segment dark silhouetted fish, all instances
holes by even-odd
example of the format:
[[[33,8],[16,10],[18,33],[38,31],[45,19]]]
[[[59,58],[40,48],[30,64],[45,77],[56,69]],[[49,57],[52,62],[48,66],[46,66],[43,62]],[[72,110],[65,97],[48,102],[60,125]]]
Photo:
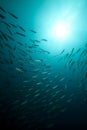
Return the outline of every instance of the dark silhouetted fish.
[[[0,42],[0,47],[3,48],[3,45],[1,41]]]
[[[59,54],[63,54],[65,50],[66,49],[62,50],[63,51]]]
[[[0,13],[0,18],[3,19],[5,19],[5,16],[1,14]]]
[[[16,40],[12,37],[8,35],[7,36],[10,40],[14,41]]]
[[[11,23],[10,24],[11,26],[15,28],[17,28],[17,26]]]
[[[0,39],[3,40],[3,38],[0,34]]]
[[[42,39],[42,41],[47,41],[47,39]]]
[[[6,26],[10,28],[11,27],[7,22],[3,21],[1,22],[6,25]]]
[[[16,34],[21,36],[25,37],[26,35],[22,33],[16,32]]]
[[[25,29],[22,27],[18,25],[18,26],[21,30],[25,32]]]
[[[13,18],[17,19],[19,18],[12,13],[8,12]]]
[[[4,43],[4,45],[10,49],[12,49],[12,48],[8,43]]]
[[[4,10],[1,6],[0,9],[0,10],[4,12],[5,13],[6,13],[5,8]]]
[[[18,42],[17,43],[22,46],[23,44],[24,43]]]
[[[3,37],[7,42],[8,40],[8,39],[5,34],[1,31],[0,31]]]
[[[29,30],[32,31],[30,32],[37,33],[37,32],[33,30]]]
[[[40,41],[39,40],[35,40],[35,42],[40,43]]]
[[[13,35],[10,29],[7,27],[7,29],[10,35]]]

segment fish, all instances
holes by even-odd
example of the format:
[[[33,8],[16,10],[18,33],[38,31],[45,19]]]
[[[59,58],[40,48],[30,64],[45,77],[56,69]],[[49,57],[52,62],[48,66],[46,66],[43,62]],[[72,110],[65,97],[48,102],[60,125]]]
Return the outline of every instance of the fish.
[[[41,73],[43,74],[47,74],[49,72],[45,71],[43,72]]]
[[[0,13],[0,18],[3,19],[5,19],[5,16],[1,14]]]
[[[79,48],[76,52],[76,54],[80,52],[81,50],[81,48]]]
[[[4,45],[8,47],[9,49],[13,49],[12,48],[8,43],[4,43]]]
[[[4,33],[1,31],[0,31],[3,37],[7,42],[8,40],[8,39],[5,34],[6,33]]]
[[[40,82],[36,83],[36,85],[41,85],[42,83],[43,82]]]
[[[6,10],[4,8],[0,7],[0,10],[4,12],[5,14],[6,12]]]
[[[45,53],[50,54],[50,52],[40,48],[40,50],[43,52],[47,52]]]
[[[87,79],[87,71],[85,74],[85,79]]]
[[[10,29],[7,27],[7,29],[10,35],[12,36],[13,35]]]
[[[14,58],[12,59],[15,59],[15,55],[11,52],[13,51],[10,51],[10,47],[8,51],[9,55],[10,56]]]
[[[26,100],[20,104],[22,106],[27,104],[29,102]]]
[[[22,82],[26,83],[30,82],[30,80],[25,80]]]
[[[56,85],[51,88],[55,89],[58,88],[58,85]]]
[[[65,50],[66,49],[62,50],[60,54],[63,54]]]
[[[38,76],[39,75],[35,75],[31,78],[37,78]]]
[[[19,25],[18,26],[21,30],[25,32],[25,29]]]
[[[21,36],[23,37],[27,36],[26,35],[22,33],[16,32],[16,34]]]
[[[17,28],[17,26],[11,23],[10,24],[11,26],[15,28]]]
[[[23,72],[20,68],[16,68],[16,70],[23,73]]]
[[[41,39],[41,40],[46,42],[47,41],[49,40],[45,39]]]
[[[66,95],[63,95],[59,98],[62,99],[66,97]]]
[[[72,48],[71,52],[71,56],[73,54],[74,50],[74,48]]]
[[[6,35],[10,40],[15,41],[15,39],[7,34]]]
[[[30,32],[37,33],[37,32],[33,30],[29,30],[32,31]]]
[[[41,60],[37,59],[39,60],[35,60],[35,62],[41,63],[43,61]]]
[[[0,42],[0,47],[3,48],[3,45],[1,41]]]
[[[8,64],[13,64],[13,62],[11,58],[9,59],[5,59],[5,62]]]
[[[40,41],[38,40],[34,40],[35,42],[40,43]]]
[[[13,18],[18,19],[18,17],[12,13],[8,12]]]
[[[3,38],[0,34],[0,39],[3,40]]]
[[[11,27],[10,24],[4,21],[1,22],[6,25],[6,26],[10,28]]]
[[[60,82],[64,80],[66,78],[62,78],[61,77]]]
[[[17,43],[22,46],[23,44],[24,43],[18,42]]]
[[[70,103],[72,100],[72,98],[71,98],[67,100],[67,103]]]
[[[64,112],[68,109],[67,108],[63,108],[59,111],[63,113]]]

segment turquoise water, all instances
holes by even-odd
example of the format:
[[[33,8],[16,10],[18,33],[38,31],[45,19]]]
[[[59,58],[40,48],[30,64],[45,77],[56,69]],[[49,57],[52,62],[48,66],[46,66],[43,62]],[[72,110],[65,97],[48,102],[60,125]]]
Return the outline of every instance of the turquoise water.
[[[87,114],[87,23],[87,0],[73,0],[75,1],[67,0],[25,0],[27,1],[21,0],[1,0],[0,3],[0,123],[0,127],[12,128],[19,129],[48,129],[52,128],[53,129],[73,127],[77,128],[86,126]],[[57,37],[52,33],[52,29],[59,21],[63,21],[65,27],[66,21],[70,27],[69,34],[61,38],[59,36]]]

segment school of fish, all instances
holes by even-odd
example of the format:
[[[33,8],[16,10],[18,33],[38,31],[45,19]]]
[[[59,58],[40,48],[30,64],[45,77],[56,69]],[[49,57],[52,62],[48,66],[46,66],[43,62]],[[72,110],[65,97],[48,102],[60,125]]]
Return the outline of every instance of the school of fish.
[[[13,118],[17,118],[16,120],[17,124],[19,121],[23,122],[20,126],[27,125],[28,128],[34,127],[32,126],[33,122],[36,126],[38,123],[34,121],[38,120],[39,123],[42,123],[44,119],[45,121],[44,113],[48,120],[51,118],[55,120],[55,118],[67,112],[70,106],[74,102],[76,98],[82,94],[84,95],[81,101],[78,102],[83,102],[87,103],[87,43],[81,48],[75,49],[77,48],[71,48],[71,49],[68,53],[65,48],[60,52],[59,52],[55,55],[53,55],[47,50],[42,47],[42,44],[46,44],[49,40],[44,38],[40,39],[34,39],[38,33],[39,32],[33,29],[26,29],[20,25],[17,24],[18,19],[20,22],[20,18],[12,13],[11,13],[7,11],[2,7],[0,7],[0,81],[1,79],[0,88],[0,93],[1,97],[0,102],[0,109],[2,113],[2,116],[5,112],[9,114],[8,115],[7,119],[11,120]],[[56,124],[49,121],[44,124],[47,128],[53,127]],[[42,118],[38,116],[41,113],[43,113]],[[27,32],[28,31],[30,35],[31,36],[33,37],[28,37]],[[13,23],[10,21],[12,20],[16,21]],[[29,121],[29,119],[31,123],[28,125]],[[7,101],[3,103],[3,100]]]

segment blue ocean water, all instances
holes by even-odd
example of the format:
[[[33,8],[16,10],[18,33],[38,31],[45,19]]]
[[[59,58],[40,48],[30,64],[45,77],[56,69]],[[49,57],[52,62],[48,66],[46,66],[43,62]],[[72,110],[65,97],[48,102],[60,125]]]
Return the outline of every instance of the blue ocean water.
[[[75,128],[86,127],[87,121],[87,24],[86,26],[87,18],[87,1],[85,0],[81,1],[81,0],[74,1],[68,0],[57,0],[53,1],[45,0],[8,0],[1,0],[0,3],[0,129],[9,128],[14,129],[25,129],[23,130],[32,129],[42,129]],[[52,36],[51,31],[51,26],[56,23],[57,19],[58,21],[61,19],[70,23],[73,29],[70,37],[66,40],[58,39]]]

